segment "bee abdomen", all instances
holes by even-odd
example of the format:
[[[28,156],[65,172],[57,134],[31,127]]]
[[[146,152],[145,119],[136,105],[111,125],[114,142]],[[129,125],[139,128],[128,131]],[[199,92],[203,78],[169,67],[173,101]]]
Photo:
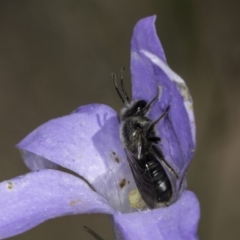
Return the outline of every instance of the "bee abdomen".
[[[153,183],[155,186],[157,198],[157,202],[167,202],[171,199],[172,193],[172,187],[169,179],[165,171],[161,165],[158,161],[158,160],[153,157],[154,158],[150,159],[146,165],[146,167],[147,171],[151,178]]]

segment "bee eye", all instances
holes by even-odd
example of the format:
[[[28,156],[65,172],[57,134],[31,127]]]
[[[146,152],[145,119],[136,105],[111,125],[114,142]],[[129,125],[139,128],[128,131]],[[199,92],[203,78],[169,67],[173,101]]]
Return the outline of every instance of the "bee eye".
[[[137,103],[137,106],[139,110],[142,110],[147,104],[147,102],[143,100],[139,100]]]
[[[136,130],[142,128],[142,127],[138,122],[134,124],[134,127]]]
[[[135,108],[135,110],[133,107],[133,109],[135,113],[135,115],[139,115],[143,112],[142,111],[146,105],[147,104],[146,101],[142,100],[140,100],[136,103]]]

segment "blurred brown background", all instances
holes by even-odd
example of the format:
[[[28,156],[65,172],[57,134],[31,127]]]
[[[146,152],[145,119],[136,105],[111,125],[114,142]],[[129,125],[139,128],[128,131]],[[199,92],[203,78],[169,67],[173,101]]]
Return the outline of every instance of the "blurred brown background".
[[[138,20],[149,15],[157,14],[157,29],[166,53],[169,65],[186,80],[194,99],[197,127],[197,152],[188,172],[188,187],[196,193],[200,201],[202,215],[199,228],[200,239],[213,240],[240,239],[240,160],[240,112],[239,108],[240,100],[240,1],[234,0],[199,0],[195,1],[185,0],[150,0],[146,1],[126,0],[85,1],[81,0],[34,0],[0,0],[0,7],[0,142],[0,181],[2,181],[27,172],[14,145],[37,126],[50,119],[67,114],[79,106],[95,102],[107,104],[117,110],[121,109],[121,104],[113,88],[110,73],[114,71],[118,72],[123,65],[128,69],[125,79],[129,79],[129,48],[133,27]],[[93,238],[82,230],[83,225],[89,226],[107,240],[113,239],[111,225],[107,216],[72,216],[51,220],[21,235],[11,238],[16,240],[41,239],[76,240]]]

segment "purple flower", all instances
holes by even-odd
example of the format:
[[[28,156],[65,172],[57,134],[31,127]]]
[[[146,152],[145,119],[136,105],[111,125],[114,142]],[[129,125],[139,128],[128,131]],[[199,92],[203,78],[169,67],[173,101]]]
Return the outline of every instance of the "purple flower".
[[[180,185],[180,180],[175,181],[179,199],[169,207],[142,211],[134,209],[141,206],[141,202],[136,190],[136,186],[127,161],[125,152],[122,146],[119,135],[119,120],[116,112],[109,107],[101,104],[91,104],[79,108],[71,114],[63,117],[51,120],[36,129],[18,144],[25,163],[32,171],[31,173],[0,183],[0,240],[21,233],[48,219],[70,214],[101,213],[112,215],[116,239],[134,240],[139,239],[149,240],[154,239],[197,239],[197,227],[200,213],[198,200],[192,192],[185,190],[185,184]],[[161,93],[159,98],[150,111],[150,119],[157,119],[169,104],[171,106],[167,119],[158,123],[157,130],[162,139],[161,146],[165,159],[179,175],[179,179],[184,182],[186,170],[192,158],[195,147],[195,127],[192,100],[184,81],[168,67],[162,46],[157,36],[154,24],[155,17],[148,17],[139,21],[135,27],[131,45],[131,68],[133,92],[133,100],[138,99],[151,100],[160,88]],[[77,173],[79,177],[73,176],[72,174],[57,170],[58,166],[65,168]]]

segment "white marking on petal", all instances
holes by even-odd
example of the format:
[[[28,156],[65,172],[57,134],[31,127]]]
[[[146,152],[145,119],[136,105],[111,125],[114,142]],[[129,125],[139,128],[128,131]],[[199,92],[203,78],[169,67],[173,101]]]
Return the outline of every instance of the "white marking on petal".
[[[178,75],[162,60],[157,56],[150,52],[143,49],[139,51],[145,55],[145,56],[151,60],[151,62],[160,67],[165,73],[169,78],[171,81],[175,82],[181,95],[183,96],[184,101],[184,105],[187,112],[191,128],[192,137],[195,144],[196,142],[196,130],[194,114],[192,97],[191,96],[186,84],[184,80]]]
[[[131,54],[131,58],[139,59],[140,57],[137,52],[133,52],[132,50]]]

